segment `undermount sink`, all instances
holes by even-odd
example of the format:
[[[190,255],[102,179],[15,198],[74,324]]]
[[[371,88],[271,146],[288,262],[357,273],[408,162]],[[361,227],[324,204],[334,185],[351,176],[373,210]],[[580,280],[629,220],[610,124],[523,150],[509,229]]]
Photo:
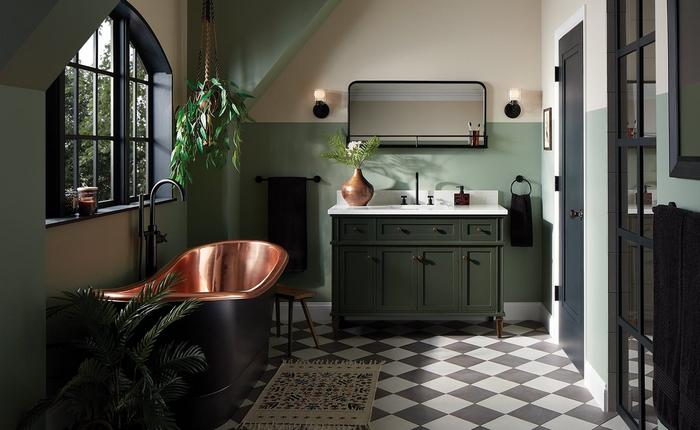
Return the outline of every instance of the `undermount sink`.
[[[446,205],[419,205],[411,204],[403,205],[397,204],[399,205],[383,205],[367,206],[361,207],[367,209],[380,209],[403,210],[434,210],[445,209],[449,207]]]

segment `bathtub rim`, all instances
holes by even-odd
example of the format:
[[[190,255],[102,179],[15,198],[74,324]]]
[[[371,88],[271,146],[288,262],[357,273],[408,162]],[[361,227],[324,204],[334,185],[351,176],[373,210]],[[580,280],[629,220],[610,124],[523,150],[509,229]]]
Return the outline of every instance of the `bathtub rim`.
[[[171,260],[153,275],[147,279],[135,282],[123,287],[119,287],[101,290],[107,300],[118,302],[126,302],[137,295],[148,283],[164,275],[182,258],[190,252],[208,247],[220,245],[245,244],[260,244],[280,250],[281,262],[257,284],[249,289],[233,292],[171,292],[166,296],[165,301],[183,301],[187,299],[194,299],[198,301],[214,301],[251,299],[260,297],[273,287],[286,268],[289,258],[287,251],[279,245],[270,242],[259,240],[228,240],[209,243],[186,249]],[[187,282],[183,277],[180,282]]]

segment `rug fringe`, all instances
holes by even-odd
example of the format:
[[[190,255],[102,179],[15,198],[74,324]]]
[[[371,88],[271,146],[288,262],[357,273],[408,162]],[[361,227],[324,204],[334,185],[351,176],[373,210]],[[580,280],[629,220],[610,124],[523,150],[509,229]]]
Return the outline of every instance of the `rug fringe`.
[[[285,359],[281,364],[309,364],[332,365],[382,365],[386,363],[386,361],[382,360],[356,361],[350,360],[311,360],[289,359]]]
[[[321,424],[289,424],[267,423],[258,423],[248,424],[242,423],[237,428],[237,430],[368,430],[370,429],[369,425],[343,425]]]

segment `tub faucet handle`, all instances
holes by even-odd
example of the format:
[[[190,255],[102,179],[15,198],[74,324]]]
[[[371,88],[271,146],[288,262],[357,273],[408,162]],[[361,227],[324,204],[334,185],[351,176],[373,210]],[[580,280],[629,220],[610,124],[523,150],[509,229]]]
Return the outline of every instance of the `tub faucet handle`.
[[[405,195],[401,195],[401,205],[407,205],[407,197],[409,196]]]
[[[155,232],[156,236],[156,243],[166,243],[167,241],[167,233],[162,233],[159,231],[157,231]]]
[[[433,201],[434,197],[435,196],[431,195],[426,196],[428,197],[428,205],[432,205],[434,204]]]

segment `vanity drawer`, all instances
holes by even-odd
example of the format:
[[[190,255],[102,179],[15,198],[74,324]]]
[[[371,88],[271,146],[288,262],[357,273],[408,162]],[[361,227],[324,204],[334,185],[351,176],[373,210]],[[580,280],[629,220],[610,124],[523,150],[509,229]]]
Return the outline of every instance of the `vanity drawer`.
[[[348,218],[339,219],[338,232],[340,241],[351,241],[374,240],[375,232],[375,219]]]
[[[417,240],[432,241],[453,241],[459,239],[459,221],[448,219],[408,219],[386,218],[377,220],[377,236],[378,240],[398,240],[413,241]]]
[[[461,231],[461,239],[465,241],[496,241],[500,240],[499,223],[497,219],[466,219],[461,221],[462,222]]]

